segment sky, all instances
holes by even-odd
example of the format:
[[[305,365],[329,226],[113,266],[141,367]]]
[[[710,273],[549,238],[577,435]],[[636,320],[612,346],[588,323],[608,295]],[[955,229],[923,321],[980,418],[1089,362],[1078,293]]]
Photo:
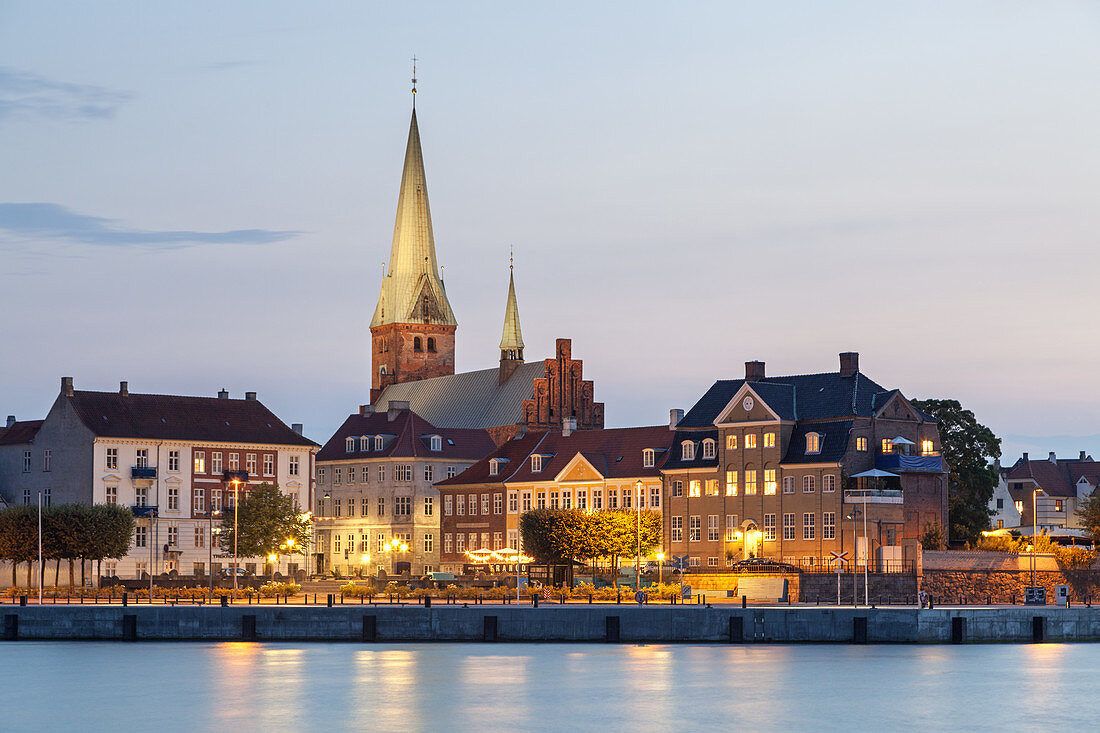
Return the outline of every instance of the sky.
[[[586,3],[0,2],[0,292],[7,316],[0,320],[0,411],[26,420],[44,416],[66,375],[84,389],[191,394],[253,391],[286,422],[299,422],[321,443],[369,396],[369,324],[389,250],[410,110],[411,56],[419,58],[417,106],[439,260],[458,322],[456,369],[495,367],[507,291],[509,247],[515,250],[516,282],[528,361],[552,355],[554,338],[569,337],[612,427],[664,423],[670,408],[689,408],[716,379],[742,377],[746,360],[765,360],[769,375],[834,371],[841,351],[860,351],[862,372],[911,398],[957,398],[1002,438],[1006,463],[1023,451],[1100,454],[1100,393],[1094,276],[1100,262],[1100,5],[1088,2],[844,2]]]

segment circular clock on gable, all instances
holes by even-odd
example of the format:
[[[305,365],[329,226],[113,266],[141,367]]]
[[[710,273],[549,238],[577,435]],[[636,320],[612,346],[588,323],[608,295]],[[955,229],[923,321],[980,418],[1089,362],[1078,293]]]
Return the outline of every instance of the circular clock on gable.
[[[754,399],[750,396],[746,396],[743,400],[742,404],[745,411],[751,411],[754,405]]]

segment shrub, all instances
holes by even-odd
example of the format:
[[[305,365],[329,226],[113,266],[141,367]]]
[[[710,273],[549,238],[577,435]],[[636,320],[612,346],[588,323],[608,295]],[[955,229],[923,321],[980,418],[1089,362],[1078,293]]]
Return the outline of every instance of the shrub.
[[[1089,568],[1096,558],[1096,553],[1081,547],[1072,546],[1074,547],[1056,547],[1054,551],[1056,562],[1062,567],[1072,569],[1082,569]]]

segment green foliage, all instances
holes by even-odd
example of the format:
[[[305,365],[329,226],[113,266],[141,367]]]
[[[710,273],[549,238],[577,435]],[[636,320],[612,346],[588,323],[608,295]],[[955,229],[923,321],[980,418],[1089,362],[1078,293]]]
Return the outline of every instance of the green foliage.
[[[930,521],[925,523],[920,538],[921,547],[925,550],[943,550],[946,545],[946,540],[944,528],[938,521]]]
[[[134,522],[133,514],[129,509],[115,505],[93,505],[67,504],[43,508],[42,514],[42,546],[44,560],[70,560],[70,585],[72,585],[72,560],[101,560],[107,558],[121,558],[129,551]],[[0,511],[0,558],[13,562],[13,576],[15,564],[34,562],[38,556],[38,507],[34,505],[16,505]]]
[[[278,596],[294,596],[301,592],[301,585],[294,583],[268,582],[259,588],[259,596],[268,598]]]
[[[1091,567],[1097,556],[1096,552],[1078,546],[1064,547],[1059,546],[1055,548],[1054,552],[1056,561],[1060,567],[1071,569],[1086,569]]]
[[[564,562],[605,558],[612,561],[621,556],[634,556],[638,547],[638,522],[641,518],[641,551],[644,556],[661,543],[661,516],[658,512],[644,511],[639,514],[628,510],[615,510],[588,512],[575,509],[537,509],[521,515],[520,526],[524,553],[542,562]]]
[[[310,542],[311,524],[306,515],[301,515],[291,496],[282,493],[277,485],[264,483],[242,495],[236,511],[236,523],[240,533],[237,539],[237,554],[241,557],[265,556],[272,554],[292,555],[306,552]],[[234,552],[234,510],[228,510],[223,512],[219,542],[222,549],[227,552]],[[288,539],[294,539],[293,549],[284,549]]]
[[[1001,457],[1000,440],[988,427],[978,423],[972,411],[964,409],[957,400],[943,399],[912,400],[915,406],[938,419],[943,457],[950,469],[949,486],[949,517],[950,539],[957,541],[976,543],[984,530],[989,528],[990,511],[988,506],[998,479],[995,469],[990,465],[992,460]]]
[[[1088,498],[1079,504],[1076,514],[1082,525],[1090,534],[1094,543],[1100,544],[1100,491],[1094,491]]]
[[[1022,550],[1026,544],[1022,539],[1008,535],[991,535],[989,536],[982,536],[974,546],[974,550],[985,551],[1012,552],[1018,552]]]

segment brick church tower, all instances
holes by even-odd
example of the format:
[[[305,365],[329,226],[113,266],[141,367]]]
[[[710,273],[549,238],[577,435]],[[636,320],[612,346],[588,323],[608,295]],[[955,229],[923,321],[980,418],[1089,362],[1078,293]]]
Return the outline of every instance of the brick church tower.
[[[414,106],[410,125],[389,262],[370,327],[372,338],[372,367],[371,394],[372,402],[389,385],[454,374],[455,333],[457,324],[438,271],[420,139]]]

